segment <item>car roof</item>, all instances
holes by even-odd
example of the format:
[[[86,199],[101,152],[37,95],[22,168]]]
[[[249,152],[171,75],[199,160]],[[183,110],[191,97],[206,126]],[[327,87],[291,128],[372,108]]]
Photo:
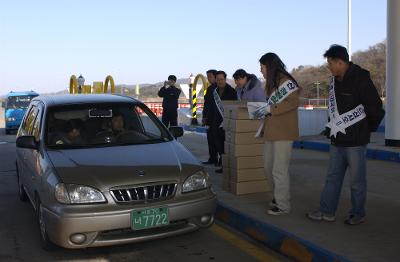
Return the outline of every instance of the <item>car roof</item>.
[[[104,103],[132,103],[141,104],[142,102],[133,98],[126,96],[115,94],[66,94],[64,95],[42,95],[34,98],[32,101],[40,101],[44,103],[46,107],[60,106],[65,105],[83,104]]]

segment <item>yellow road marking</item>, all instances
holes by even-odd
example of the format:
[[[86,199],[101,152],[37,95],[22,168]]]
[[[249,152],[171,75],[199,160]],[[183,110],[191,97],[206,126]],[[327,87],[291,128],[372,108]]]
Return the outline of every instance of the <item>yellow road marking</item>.
[[[262,249],[251,243],[237,236],[226,229],[216,224],[214,224],[210,229],[212,232],[240,249],[256,259],[260,261],[269,261],[274,262],[279,260],[274,257],[270,255]]]

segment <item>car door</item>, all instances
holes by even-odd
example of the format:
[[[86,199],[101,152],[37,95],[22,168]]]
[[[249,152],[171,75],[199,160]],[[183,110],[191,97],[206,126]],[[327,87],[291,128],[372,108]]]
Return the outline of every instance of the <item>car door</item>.
[[[30,167],[32,171],[31,177],[32,181],[32,195],[36,190],[39,192],[43,191],[40,189],[41,183],[41,179],[43,175],[44,165],[44,149],[42,141],[43,136],[42,135],[42,130],[43,112],[43,107],[41,103],[39,103],[37,109],[37,115],[33,124],[32,130],[32,134],[35,138],[36,143],[40,146],[38,150],[32,150],[32,162],[30,163]]]
[[[30,181],[30,171],[28,168],[27,161],[28,149],[24,148],[20,148],[18,147],[16,151],[17,155],[16,154],[18,168],[19,172],[19,179],[21,179],[21,182],[25,188],[30,197],[30,195],[27,189],[29,187]],[[17,137],[30,135],[30,131],[33,127],[33,122],[36,117],[37,112],[37,108],[35,105],[31,105],[27,112],[26,116],[24,118],[21,126],[18,131]]]
[[[36,142],[39,146],[39,150],[33,149],[27,149],[27,153],[26,162],[27,168],[29,171],[29,176],[30,181],[28,190],[30,195],[34,196],[35,191],[40,192],[41,178],[43,171],[42,165],[43,163],[43,148],[41,145],[42,120],[43,116],[43,106],[39,103],[36,108],[36,116],[32,124],[32,127],[30,131],[30,135],[34,136]]]
[[[25,187],[26,191],[32,200],[34,190],[33,187],[33,183],[36,176],[35,173],[36,157],[38,150],[34,149],[25,148],[21,150],[23,151],[23,158],[22,156],[23,162],[22,164],[23,168],[23,183]],[[38,119],[39,108],[35,104],[27,116],[26,121],[26,128],[22,129],[21,135],[30,136],[34,135],[34,127],[38,124],[36,120]]]

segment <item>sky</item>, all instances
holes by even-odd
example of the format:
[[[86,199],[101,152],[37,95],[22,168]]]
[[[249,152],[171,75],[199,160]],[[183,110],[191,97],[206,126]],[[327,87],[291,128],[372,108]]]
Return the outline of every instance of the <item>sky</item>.
[[[261,76],[258,59],[267,52],[276,52],[290,70],[301,65],[320,65],[325,62],[322,55],[332,43],[347,46],[347,0],[229,0],[185,1],[181,0],[157,1],[149,0],[145,1],[61,0],[56,1],[0,0],[1,11],[0,20],[0,95],[12,91],[32,90],[42,93],[56,92],[68,88],[70,76],[82,74],[89,85],[94,81],[103,81],[107,75],[112,75],[116,84],[154,83],[164,81],[171,73],[180,78],[187,78],[191,74],[205,73],[208,69],[224,70],[230,78],[237,68]],[[352,0],[352,52],[364,50],[386,39],[386,0]]]

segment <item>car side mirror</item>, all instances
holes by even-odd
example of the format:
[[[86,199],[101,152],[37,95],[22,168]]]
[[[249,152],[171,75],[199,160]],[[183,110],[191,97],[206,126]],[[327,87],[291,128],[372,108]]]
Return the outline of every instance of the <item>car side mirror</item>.
[[[184,132],[182,127],[178,126],[173,126],[169,127],[169,130],[175,138],[175,139],[179,137],[183,136]]]
[[[35,140],[35,137],[33,136],[21,136],[17,138],[16,142],[16,146],[22,148],[36,149],[37,150],[39,149],[39,145],[38,144]]]

